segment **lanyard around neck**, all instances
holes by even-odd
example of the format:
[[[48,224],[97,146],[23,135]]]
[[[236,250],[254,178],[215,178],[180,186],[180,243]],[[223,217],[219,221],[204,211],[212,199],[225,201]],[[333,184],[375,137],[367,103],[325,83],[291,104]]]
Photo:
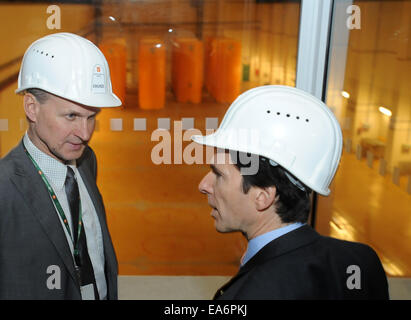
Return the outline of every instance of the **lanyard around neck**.
[[[75,242],[73,237],[68,221],[60,203],[58,200],[56,195],[45,175],[36,162],[32,157],[25,147],[24,148],[26,153],[34,165],[38,173],[42,179],[46,186],[50,196],[58,212],[73,243],[74,250],[74,254],[77,255],[79,254],[78,249],[78,244],[80,236],[82,225],[82,215],[81,200],[79,206],[79,216],[78,227],[77,238]]]

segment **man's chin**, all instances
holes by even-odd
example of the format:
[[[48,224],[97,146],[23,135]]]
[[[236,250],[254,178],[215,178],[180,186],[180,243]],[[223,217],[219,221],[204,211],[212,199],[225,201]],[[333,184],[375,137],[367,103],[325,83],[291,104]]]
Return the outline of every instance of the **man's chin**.
[[[234,232],[233,230],[220,225],[217,220],[216,220],[214,224],[216,231],[220,233],[227,233]]]
[[[66,161],[73,161],[79,159],[83,154],[85,149],[84,146],[81,150],[74,152],[69,153],[66,158]]]
[[[78,150],[72,151],[72,150],[64,152],[65,153],[56,153],[58,152],[53,153],[56,158],[60,161],[64,163],[70,162],[79,159],[82,155],[85,149],[85,148],[83,145],[82,148]]]

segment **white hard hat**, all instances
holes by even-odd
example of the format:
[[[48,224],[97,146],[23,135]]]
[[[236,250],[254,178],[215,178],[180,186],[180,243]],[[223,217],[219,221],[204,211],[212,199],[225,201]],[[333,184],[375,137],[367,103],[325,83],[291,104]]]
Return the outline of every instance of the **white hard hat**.
[[[269,159],[278,164],[311,189],[323,195],[330,194],[329,186],[335,174],[340,160],[342,149],[342,136],[341,129],[337,120],[331,111],[322,101],[302,90],[286,86],[269,85],[255,88],[247,91],[240,95],[232,104],[226,113],[217,131],[207,136],[193,136],[192,140],[200,144],[226,149],[259,155]],[[248,136],[244,134],[248,132]]]
[[[39,39],[31,44],[24,55],[18,79],[18,88],[15,93],[20,93],[27,89],[36,88],[46,91],[58,96],[87,106],[98,107],[115,107],[121,105],[121,100],[112,92],[112,88],[108,64],[102,52],[90,41],[77,35],[70,33],[55,33]]]

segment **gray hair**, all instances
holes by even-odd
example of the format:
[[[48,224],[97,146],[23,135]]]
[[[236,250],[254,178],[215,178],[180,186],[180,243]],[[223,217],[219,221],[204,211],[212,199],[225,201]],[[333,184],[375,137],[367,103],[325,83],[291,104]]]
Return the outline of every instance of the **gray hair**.
[[[33,95],[37,100],[40,104],[44,104],[48,99],[49,98],[49,94],[45,91],[40,89],[34,88],[30,88],[26,90],[26,93],[29,93]]]

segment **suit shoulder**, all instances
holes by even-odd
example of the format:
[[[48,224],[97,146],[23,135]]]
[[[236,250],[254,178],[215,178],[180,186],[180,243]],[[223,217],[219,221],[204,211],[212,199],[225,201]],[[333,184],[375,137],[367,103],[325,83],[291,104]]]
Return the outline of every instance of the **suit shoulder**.
[[[91,147],[87,146],[84,151],[82,155],[77,161],[77,166],[82,168],[87,171],[91,172],[92,176],[96,178],[97,174],[97,161],[96,156],[94,152]]]
[[[85,164],[92,167],[95,166],[97,161],[96,156],[92,148],[88,146],[87,145],[81,157],[77,160],[78,162],[78,164]]]
[[[352,255],[357,255],[362,257],[366,256],[378,259],[378,255],[372,247],[368,245],[363,243],[344,240],[333,238],[331,237],[321,236],[321,241],[324,246],[331,250],[335,251],[336,254],[346,253],[350,253]]]
[[[10,173],[15,171],[16,167],[16,166],[14,154],[12,151],[9,153],[4,157],[0,159],[0,173],[1,171],[0,177],[0,181],[2,182],[9,179]]]
[[[94,151],[91,147],[87,145],[83,153],[83,154],[80,159],[85,160],[91,161],[95,161],[96,160],[96,156]]]
[[[380,259],[376,251],[370,246],[364,243],[342,240],[329,237],[322,237],[323,241],[327,247],[327,254],[334,263],[340,266],[359,266],[370,278],[379,279],[386,279],[386,277],[384,269]]]

